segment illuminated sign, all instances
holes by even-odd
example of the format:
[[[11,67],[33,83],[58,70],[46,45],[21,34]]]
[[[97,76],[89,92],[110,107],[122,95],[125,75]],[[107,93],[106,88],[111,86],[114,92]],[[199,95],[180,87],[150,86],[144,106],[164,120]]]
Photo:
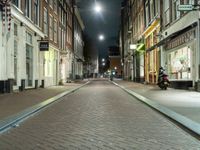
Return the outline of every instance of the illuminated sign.
[[[178,11],[190,11],[194,10],[194,6],[192,5],[179,5],[178,7]]]
[[[39,45],[40,51],[48,51],[49,49],[49,42],[47,41],[41,41]]]

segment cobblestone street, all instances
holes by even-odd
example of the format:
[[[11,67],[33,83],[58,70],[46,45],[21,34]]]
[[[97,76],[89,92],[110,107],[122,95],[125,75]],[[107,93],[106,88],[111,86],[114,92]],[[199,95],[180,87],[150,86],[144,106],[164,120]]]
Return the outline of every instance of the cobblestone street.
[[[107,150],[177,150],[200,150],[200,142],[175,124],[159,113],[132,97],[116,86],[107,81],[92,81],[90,84],[71,94],[63,98],[63,100],[49,107],[48,108],[22,123],[17,127],[6,132],[0,135],[0,149],[5,150],[67,150],[65,149],[74,150],[85,150],[89,149],[94,150],[98,149]]]

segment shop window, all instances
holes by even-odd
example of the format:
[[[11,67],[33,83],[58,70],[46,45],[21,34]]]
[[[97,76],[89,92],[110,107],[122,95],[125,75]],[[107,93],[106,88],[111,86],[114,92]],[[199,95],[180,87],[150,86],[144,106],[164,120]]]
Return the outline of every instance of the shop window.
[[[191,49],[187,47],[184,47],[184,48],[174,51],[168,54],[168,70],[170,79],[191,79],[191,61],[192,63],[191,56]]]

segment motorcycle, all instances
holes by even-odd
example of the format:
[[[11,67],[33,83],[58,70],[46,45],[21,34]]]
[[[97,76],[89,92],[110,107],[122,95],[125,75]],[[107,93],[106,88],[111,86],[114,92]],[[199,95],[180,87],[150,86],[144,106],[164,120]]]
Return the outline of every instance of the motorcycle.
[[[161,67],[159,70],[158,85],[161,89],[166,90],[167,90],[168,86],[169,88],[170,83],[168,79],[168,75],[166,74],[164,69]]]

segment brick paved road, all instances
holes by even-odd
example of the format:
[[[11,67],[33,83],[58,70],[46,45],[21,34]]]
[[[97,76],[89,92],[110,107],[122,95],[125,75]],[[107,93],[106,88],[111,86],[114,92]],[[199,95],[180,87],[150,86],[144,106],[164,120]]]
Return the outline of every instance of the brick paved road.
[[[76,92],[65,97],[61,102],[57,103],[21,124],[18,128],[13,129],[8,132],[0,136],[0,149],[5,150],[79,150],[95,149],[112,150],[121,150],[125,149],[129,150],[200,150],[200,142],[161,115],[142,103],[136,100],[117,87],[105,81],[93,81],[92,83]]]
[[[35,90],[37,89],[32,90],[28,90],[21,92],[15,92],[11,94],[0,94],[0,119],[2,119],[8,117],[12,115],[20,112],[29,107],[31,107],[46,100],[63,92],[80,86],[85,82],[79,82],[77,83],[67,83],[66,86],[54,86],[43,89],[42,88]]]

